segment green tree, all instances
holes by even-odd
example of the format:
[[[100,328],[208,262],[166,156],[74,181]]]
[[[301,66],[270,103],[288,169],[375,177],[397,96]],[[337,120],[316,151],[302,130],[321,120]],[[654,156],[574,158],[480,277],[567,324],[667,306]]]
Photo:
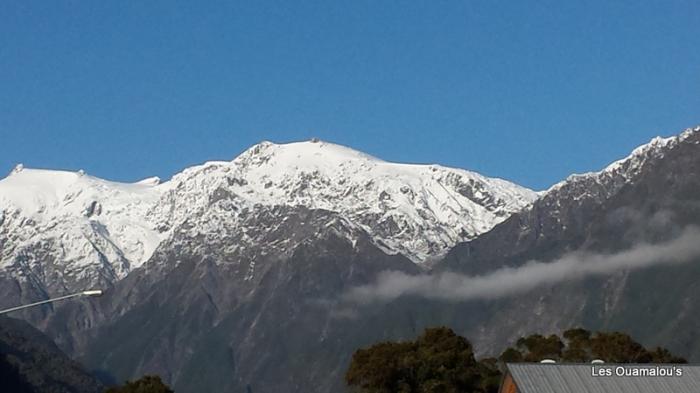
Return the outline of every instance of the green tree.
[[[383,342],[355,352],[345,376],[346,383],[357,391],[364,393],[454,393],[458,392],[497,393],[505,368],[505,363],[536,362],[549,358],[561,362],[589,362],[594,359],[602,359],[607,362],[626,363],[685,363],[685,359],[676,356],[663,348],[647,349],[628,335],[617,332],[592,332],[578,328],[565,331],[561,337],[554,335],[545,336],[536,334],[520,338],[514,347],[507,348],[498,358],[487,358],[479,361],[475,360],[471,343],[448,328],[442,327],[428,329],[414,341],[394,342]]]
[[[481,392],[494,393],[498,392],[503,375],[499,361],[499,359],[493,358],[486,358],[478,361],[478,365],[479,375],[481,380],[479,385],[480,389],[476,391]]]
[[[455,334],[451,329],[441,327],[428,329],[414,341],[394,343],[388,342],[377,344],[369,348],[357,350],[353,356],[345,378],[348,385],[366,393],[452,393],[463,392],[484,392],[484,373],[491,370],[486,366],[480,364],[475,360],[471,344],[464,338]]]
[[[554,334],[547,337],[537,334],[517,339],[516,346],[506,349],[498,359],[504,363],[513,362],[538,362],[544,359],[551,359],[563,362],[589,362],[595,359],[600,359],[610,363],[686,363],[685,359],[673,355],[667,349],[659,347],[649,350],[626,334],[619,332],[597,332],[593,333],[584,329],[578,328],[568,330],[563,333],[563,340]]]
[[[503,352],[499,358],[500,362],[505,363],[514,363],[523,362],[523,355],[521,351],[517,349],[513,348],[508,348]]]
[[[175,393],[168,386],[163,383],[159,376],[152,375],[148,375],[134,381],[127,381],[122,387],[113,387],[106,390],[105,393]]]
[[[596,333],[590,340],[590,345],[591,351],[594,356],[607,362],[616,363],[647,363],[651,361],[651,354],[642,345],[632,339],[629,335],[618,332],[612,332],[610,333]]]
[[[413,378],[415,367],[414,343],[401,343],[385,342],[374,345],[370,348],[356,351],[345,377],[347,383],[351,386],[359,387],[369,392],[383,393],[396,392],[411,392],[405,388]]]
[[[651,357],[651,363],[686,363],[687,361],[686,359],[674,355],[668,350],[666,348],[656,347],[649,352]]]
[[[581,328],[576,328],[565,331],[563,334],[564,339],[566,343],[566,347],[562,352],[562,356],[561,360],[565,362],[585,362],[590,361],[592,357],[590,349],[590,344],[591,332]]]
[[[523,361],[528,362],[536,362],[545,359],[560,359],[564,348],[564,345],[559,337],[555,335],[551,335],[547,337],[537,334],[522,338],[517,341],[517,349],[523,353]]]

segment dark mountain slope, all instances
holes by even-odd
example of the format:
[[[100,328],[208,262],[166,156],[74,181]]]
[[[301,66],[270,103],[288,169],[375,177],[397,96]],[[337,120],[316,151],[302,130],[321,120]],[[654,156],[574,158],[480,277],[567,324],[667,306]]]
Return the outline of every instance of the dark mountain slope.
[[[2,378],[2,391],[17,393],[25,392],[32,393],[94,393],[101,392],[103,387],[94,377],[89,374],[77,363],[61,352],[51,340],[39,331],[23,321],[5,317],[0,317],[0,374]]]
[[[700,130],[696,129],[671,140],[658,141],[638,150],[629,158],[600,173],[574,177],[557,186],[529,209],[512,217],[476,240],[456,246],[435,270],[461,271],[470,274],[485,274],[505,266],[520,266],[531,260],[551,261],[572,251],[587,251],[599,253],[613,253],[628,249],[641,242],[656,243],[675,238],[684,228],[700,225]],[[648,345],[661,344],[693,360],[700,360],[700,339],[695,333],[700,327],[700,258],[687,264],[658,266],[636,271],[622,270],[606,276],[572,279],[567,282],[541,287],[524,294],[485,303],[490,311],[483,315],[483,326],[471,334],[482,347],[493,348],[512,338],[531,332],[559,331],[579,324],[594,329],[618,329],[629,333]]]
[[[230,233],[210,241],[183,233],[158,250],[150,262],[118,283],[89,310],[79,304],[66,305],[50,318],[48,330],[86,363],[112,374],[118,381],[149,373],[159,374],[179,392],[238,392],[250,386],[254,392],[284,392],[337,391],[342,388],[342,375],[354,349],[386,337],[386,321],[375,324],[365,318],[347,318],[335,305],[336,296],[350,286],[367,282],[383,269],[417,273],[420,269],[405,257],[387,255],[375,246],[369,237],[331,212],[298,208],[279,208],[269,211],[262,209],[252,213],[261,230],[259,248],[232,251]],[[284,221],[273,230],[265,231],[270,223]],[[290,244],[289,248],[277,249],[272,244]],[[255,261],[253,274],[250,261]]]
[[[184,203],[190,210],[144,264],[119,281],[95,302],[69,302],[34,319],[70,354],[120,381],[150,373],[160,374],[178,392],[317,392],[342,391],[342,375],[354,350],[385,339],[413,338],[427,326],[446,325],[471,340],[479,353],[498,353],[516,338],[532,332],[560,331],[579,325],[595,330],[623,329],[647,345],[661,344],[690,359],[698,359],[700,342],[693,332],[698,331],[700,264],[669,265],[560,282],[500,299],[441,302],[406,295],[387,305],[371,304],[362,308],[339,306],[336,300],[349,288],[370,282],[384,269],[417,275],[422,269],[405,257],[387,255],[385,247],[360,226],[331,211],[294,206],[243,205],[235,193],[218,193],[205,204]],[[678,138],[656,140],[600,173],[575,176],[556,186],[527,210],[517,214],[475,240],[458,246],[434,268],[481,275],[506,266],[518,267],[532,259],[548,262],[577,249],[607,254],[626,249],[640,242],[655,243],[675,238],[686,226],[700,224],[700,132],[688,131]]]
[[[436,270],[451,270],[469,273],[482,273],[504,266],[517,266],[531,259],[550,260],[568,251],[586,249],[601,251],[613,251],[627,248],[641,241],[657,241],[674,236],[674,230],[690,224],[700,224],[700,128],[666,140],[657,139],[635,151],[631,156],[612,165],[602,172],[583,175],[575,175],[555,186],[529,208],[516,214],[475,240],[459,244],[436,266]]]

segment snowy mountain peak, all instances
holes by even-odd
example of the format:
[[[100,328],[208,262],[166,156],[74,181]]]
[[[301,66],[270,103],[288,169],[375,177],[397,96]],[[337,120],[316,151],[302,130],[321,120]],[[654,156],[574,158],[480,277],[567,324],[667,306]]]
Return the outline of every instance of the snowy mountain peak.
[[[171,181],[164,211],[187,212],[183,217],[199,216],[199,211],[214,212],[219,208],[228,210],[259,206],[297,206],[335,212],[369,233],[379,245],[393,253],[401,253],[417,262],[441,255],[457,242],[469,239],[487,230],[533,201],[537,196],[534,192],[503,180],[488,178],[472,172],[440,166],[390,163],[350,148],[327,142],[313,140],[284,144],[262,142],[245,151],[231,162],[211,162],[185,170]],[[161,224],[165,228],[176,228],[178,220],[176,216]],[[218,222],[218,218],[210,217],[210,222]]]
[[[636,182],[640,175],[645,172],[644,168],[662,158],[674,149],[687,144],[700,144],[700,126],[687,129],[679,135],[668,137],[655,137],[647,143],[636,148],[626,157],[612,163],[600,171],[571,175],[565,180],[556,184],[542,194],[540,201],[556,201],[563,197],[572,198],[579,201],[590,199],[602,201],[617,193],[624,185]]]
[[[267,163],[282,168],[291,168],[299,170],[311,170],[319,168],[320,166],[334,168],[345,163],[354,161],[369,162],[378,162],[382,160],[350,148],[316,139],[308,141],[279,144],[265,141],[251,147],[236,158],[234,163],[246,166],[260,166]]]
[[[131,184],[112,182],[87,175],[80,171],[76,172],[55,170],[31,169],[23,167],[19,170],[15,169],[10,175],[0,181],[0,200],[6,208],[16,208],[29,215],[39,214],[51,216],[76,213],[83,210],[83,204],[105,200],[116,201],[118,205],[123,202],[143,200],[153,184],[140,182]]]
[[[438,257],[458,242],[477,236],[531,203],[537,196],[534,192],[503,180],[488,178],[472,172],[438,166],[390,163],[344,146],[317,140],[284,144],[263,142],[251,147],[231,161],[213,161],[186,169],[165,183],[153,177],[133,183],[110,182],[79,172],[42,170],[21,168],[0,181],[0,243],[9,245],[0,250],[0,266],[7,270],[28,272],[41,282],[48,271],[74,282],[95,279],[117,280],[145,262],[162,242],[184,233],[210,238],[213,243],[234,233],[240,236],[236,249],[260,247],[268,239],[252,236],[268,224],[283,221],[286,217],[269,218],[299,209],[328,211],[346,224],[348,238],[364,232],[382,249],[389,253],[400,253],[419,263]],[[293,248],[295,243],[278,239],[280,247]],[[265,223],[256,221],[258,215],[267,217]]]
[[[0,251],[0,266],[9,270],[31,272],[44,275],[56,268],[56,273],[67,277],[74,282],[89,281],[101,275],[116,279],[124,276],[132,268],[147,260],[162,239],[148,219],[147,208],[158,201],[161,191],[150,184],[111,182],[77,172],[23,168],[0,180],[0,244],[4,245]],[[56,261],[56,265],[52,267],[50,261]]]
[[[640,165],[647,159],[651,157],[663,155],[664,151],[674,147],[699,133],[700,133],[700,127],[686,129],[685,131],[678,135],[667,137],[655,137],[648,143],[635,148],[629,156],[623,159],[614,162],[604,169],[603,172],[615,172],[630,166],[636,168]]]

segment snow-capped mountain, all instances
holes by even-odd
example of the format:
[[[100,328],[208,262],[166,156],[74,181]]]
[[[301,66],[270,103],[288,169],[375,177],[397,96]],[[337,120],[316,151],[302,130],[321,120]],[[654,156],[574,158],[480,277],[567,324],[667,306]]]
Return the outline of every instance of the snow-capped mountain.
[[[655,159],[660,159],[671,150],[700,133],[700,127],[686,129],[680,134],[665,138],[655,137],[648,143],[640,146],[633,150],[631,154],[624,158],[616,161],[600,171],[581,174],[573,174],[566,179],[556,184],[542,194],[548,199],[561,198],[563,194],[577,194],[576,199],[583,199],[592,197],[605,199],[617,192],[622,186],[634,182],[639,174],[643,172],[645,166],[653,163]],[[698,144],[698,141],[693,140],[692,144]]]
[[[260,145],[231,162],[209,163],[186,171],[171,180],[153,210],[154,226],[168,235],[145,265],[117,283],[94,309],[73,302],[49,316],[49,328],[59,345],[122,380],[147,373],[162,374],[180,392],[344,392],[343,374],[354,350],[382,340],[413,337],[426,326],[447,325],[469,338],[480,351],[499,353],[510,339],[536,332],[552,332],[576,326],[631,331],[649,344],[669,346],[683,354],[699,353],[700,341],[689,327],[698,326],[700,263],[665,266],[555,284],[502,299],[442,302],[407,296],[388,303],[338,309],[337,297],[349,289],[372,282],[380,272],[390,270],[410,275],[423,273],[422,268],[400,254],[391,256],[377,247],[381,239],[397,235],[360,219],[384,207],[389,215],[425,210],[414,217],[438,216],[428,203],[408,204],[400,187],[406,184],[417,196],[445,188],[453,192],[444,179],[464,172],[438,168],[390,164],[327,144]],[[698,129],[673,138],[654,140],[601,172],[574,176],[487,232],[452,248],[446,257],[431,266],[432,272],[442,269],[480,274],[534,260],[548,262],[574,251],[604,254],[627,250],[632,244],[662,242],[687,225],[700,225],[700,133]],[[396,205],[381,205],[384,190]],[[364,184],[386,173],[384,181]],[[132,334],[143,327],[145,334]]]
[[[121,250],[118,269],[105,251],[84,254],[94,273],[110,268],[113,285],[102,298],[70,302],[26,312],[21,315],[49,334],[65,352],[121,380],[147,374],[160,374],[180,392],[341,392],[348,359],[356,349],[382,340],[411,338],[426,326],[447,325],[469,338],[479,350],[497,354],[510,338],[575,326],[630,331],[649,344],[668,346],[682,354],[699,353],[700,341],[689,327],[698,326],[700,263],[666,265],[540,287],[514,297],[464,302],[439,302],[407,295],[387,305],[345,306],[337,301],[346,290],[373,282],[379,273],[389,270],[411,275],[448,269],[478,275],[506,267],[517,267],[534,260],[548,262],[573,252],[607,254],[627,250],[636,243],[652,244],[673,238],[681,228],[700,225],[700,127],[672,138],[656,139],[600,172],[573,176],[537,197],[534,192],[468,172],[436,166],[393,164],[338,146],[317,141],[283,145],[260,143],[229,162],[211,162],[187,169],[161,185],[152,180],[130,185],[110,183],[81,174],[21,170],[0,182],[4,215],[0,243],[40,225],[44,237],[25,235],[10,246],[5,269],[0,269],[0,302],[16,304],[44,282],[68,270],[61,256],[64,232],[86,227],[87,234],[71,250]],[[121,243],[137,244],[135,239],[119,237],[119,221],[143,227],[142,247],[128,247]],[[77,224],[51,227],[51,221],[67,215]],[[26,265],[26,280],[5,273]],[[423,263],[449,249],[448,254],[432,265]],[[38,184],[44,185],[28,195],[22,191]],[[461,238],[468,240],[450,248],[449,243]],[[46,188],[48,174],[57,184]],[[489,220],[502,221],[489,230]],[[50,292],[62,288],[46,284]],[[43,177],[20,181],[27,175]]]
[[[156,248],[176,231],[219,236],[240,232],[237,248],[261,241],[246,235],[261,225],[250,218],[249,212],[277,206],[298,207],[336,212],[347,227],[355,231],[366,231],[377,245],[388,253],[401,253],[418,264],[439,256],[458,242],[470,239],[486,231],[536,199],[537,193],[503,180],[488,178],[472,172],[433,165],[415,165],[390,163],[339,145],[314,140],[287,144],[259,143],[229,162],[210,162],[185,170],[163,184],[156,177],[131,184],[106,181],[78,172],[27,169],[19,166],[0,183],[0,265],[3,270],[30,277],[52,291],[67,286],[117,280],[149,259]]]
[[[0,181],[0,267],[19,276],[29,277],[48,289],[60,291],[65,285],[88,285],[104,281],[111,282],[126,275],[132,268],[139,265],[149,257],[162,238],[149,222],[147,211],[160,198],[160,192],[150,179],[132,184],[115,183],[92,177],[80,172],[74,172],[28,169],[20,165],[7,177]]]
[[[518,269],[534,260],[548,263],[572,254],[623,255],[641,244],[656,245],[676,239],[700,226],[700,127],[695,127],[670,138],[656,138],[634,150],[630,155],[597,172],[575,175],[552,187],[529,207],[513,215],[490,231],[469,242],[458,244],[433,268],[472,275],[487,275],[502,268]],[[488,347],[532,332],[546,333],[564,330],[572,326],[585,326],[631,332],[642,341],[665,346],[692,358],[700,357],[700,340],[697,335],[700,273],[700,258],[695,256],[680,264],[656,266],[640,270],[625,268],[602,276],[577,279],[575,273],[562,283],[551,283],[538,289],[494,302],[485,319],[477,323],[469,336]],[[665,250],[665,258],[685,252],[678,250]]]
[[[158,216],[164,219],[160,224],[162,228],[171,228],[185,217],[200,217],[214,206],[230,205],[226,217],[214,216],[199,221],[194,230],[208,232],[207,225],[222,225],[221,221],[235,218],[243,208],[253,209],[257,206],[300,206],[337,212],[349,222],[368,232],[378,245],[389,253],[401,253],[418,263],[441,255],[457,242],[470,239],[487,230],[536,199],[536,193],[503,180],[488,178],[472,172],[433,165],[416,165],[389,163],[342,146],[319,141],[280,145],[264,142],[249,149],[231,162],[212,162],[188,169],[174,177],[167,186],[168,190],[156,208]]]
[[[630,155],[611,164],[600,171],[573,175],[544,192],[533,204],[513,215],[495,229],[473,241],[457,245],[441,263],[439,269],[459,270],[475,274],[482,273],[502,264],[515,264],[522,261],[512,256],[518,254],[546,255],[545,250],[551,253],[554,244],[565,244],[572,250],[584,245],[590,235],[582,234],[605,210],[614,210],[606,205],[623,191],[635,188],[641,183],[647,182],[651,173],[666,177],[665,185],[654,184],[654,187],[669,187],[675,176],[681,176],[683,181],[693,178],[687,173],[696,163],[695,159],[700,143],[700,127],[687,129],[678,135],[665,138],[657,137],[632,151]],[[634,225],[647,228],[649,222],[663,218],[650,216],[643,220],[637,212],[618,206],[620,210],[606,220],[615,221],[626,215],[637,216]],[[658,167],[673,162],[678,168],[663,171]],[[643,190],[649,194],[665,190],[660,188]],[[617,239],[618,247],[627,244],[623,237]],[[670,198],[673,190],[667,189]]]

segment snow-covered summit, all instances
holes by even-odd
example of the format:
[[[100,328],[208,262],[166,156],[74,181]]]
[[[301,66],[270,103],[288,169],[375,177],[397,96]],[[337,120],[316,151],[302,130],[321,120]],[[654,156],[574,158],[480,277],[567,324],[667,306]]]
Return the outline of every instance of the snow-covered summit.
[[[254,225],[249,217],[242,219],[241,212],[282,206],[326,210],[338,215],[341,219],[370,235],[377,245],[390,253],[401,253],[418,263],[440,256],[456,243],[477,236],[533,201],[537,195],[532,191],[503,180],[488,178],[472,172],[439,166],[390,163],[346,147],[317,140],[284,144],[263,142],[248,149],[231,161],[209,162],[186,169],[166,182],[151,178],[133,183],[110,182],[79,172],[30,169],[19,166],[0,182],[0,266],[6,270],[19,270],[39,275],[64,274],[79,280],[99,272],[98,276],[119,279],[150,258],[155,249],[175,231],[186,230],[210,236],[225,236],[221,228],[246,233],[245,225]],[[45,268],[48,260],[55,261],[52,273]],[[257,245],[252,241],[239,247]]]
[[[277,166],[288,166],[312,168],[321,166],[330,168],[335,167],[349,161],[383,162],[383,160],[347,147],[315,139],[307,141],[278,144],[267,141],[262,142],[253,146],[245,151],[233,161],[248,164],[274,160]]]
[[[212,200],[234,200],[238,206],[299,206],[336,212],[368,232],[381,247],[392,253],[401,253],[417,262],[441,255],[457,242],[467,240],[487,230],[536,199],[535,192],[503,180],[488,178],[472,172],[440,166],[390,163],[346,147],[321,141],[314,141],[283,144],[264,142],[252,147],[230,162],[211,162],[186,170],[172,179],[169,192],[165,199],[168,211],[189,212],[187,216],[198,216],[196,212],[212,205]],[[176,223],[171,221],[162,225],[172,228]]]
[[[647,143],[636,148],[626,157],[610,164],[600,171],[580,174],[572,174],[564,180],[554,185],[541,194],[544,195],[557,193],[578,183],[592,183],[605,184],[607,192],[611,194],[621,187],[625,182],[632,181],[636,175],[640,173],[642,168],[653,159],[658,158],[662,158],[666,152],[693,138],[695,144],[700,143],[695,140],[700,138],[700,126],[684,130],[681,134],[668,137],[654,137]]]
[[[139,204],[149,201],[154,201],[158,194],[152,187],[154,185],[152,180],[133,183],[121,183],[108,181],[90,176],[81,171],[76,172],[55,170],[31,169],[17,166],[6,178],[0,180],[0,201],[21,210],[25,214],[30,216],[41,215],[53,217],[63,214],[74,214],[79,215],[83,213],[87,205],[104,200],[110,200],[115,205],[109,205],[117,214],[121,214],[124,205]],[[108,214],[113,210],[106,210],[104,214]]]
[[[251,147],[231,161],[214,161],[187,168],[165,183],[154,177],[133,183],[111,182],[78,172],[29,169],[19,164],[0,184],[0,272],[19,272],[38,282],[56,282],[65,287],[68,282],[90,282],[96,278],[109,282],[119,279],[148,260],[160,245],[184,232],[201,238],[231,242],[229,233],[236,233],[234,248],[265,247],[267,239],[256,237],[266,225],[274,225],[276,214],[284,214],[296,208],[324,210],[336,215],[351,237],[360,232],[368,234],[374,243],[388,253],[401,253],[419,264],[439,257],[457,243],[474,238],[532,203],[539,194],[501,179],[489,178],[470,171],[433,165],[391,163],[343,146],[317,140],[283,144],[263,142]],[[573,176],[544,193],[543,199],[559,200],[557,193],[571,194],[574,198],[604,198],[633,179],[643,166],[682,143],[698,143],[699,127],[670,138],[657,138],[599,172]],[[294,243],[276,238],[276,246],[293,249]],[[265,224],[256,221],[258,213],[265,217]]]
[[[40,272],[44,275],[51,274],[47,264],[48,260],[61,260],[54,273],[69,276],[78,281],[95,272],[95,269],[102,269],[102,274],[115,278],[122,277],[132,268],[147,260],[162,239],[149,222],[146,210],[158,200],[161,191],[151,185],[138,183],[130,184],[107,181],[87,175],[83,172],[31,169],[18,166],[5,178],[0,181],[0,267],[28,272]]]

